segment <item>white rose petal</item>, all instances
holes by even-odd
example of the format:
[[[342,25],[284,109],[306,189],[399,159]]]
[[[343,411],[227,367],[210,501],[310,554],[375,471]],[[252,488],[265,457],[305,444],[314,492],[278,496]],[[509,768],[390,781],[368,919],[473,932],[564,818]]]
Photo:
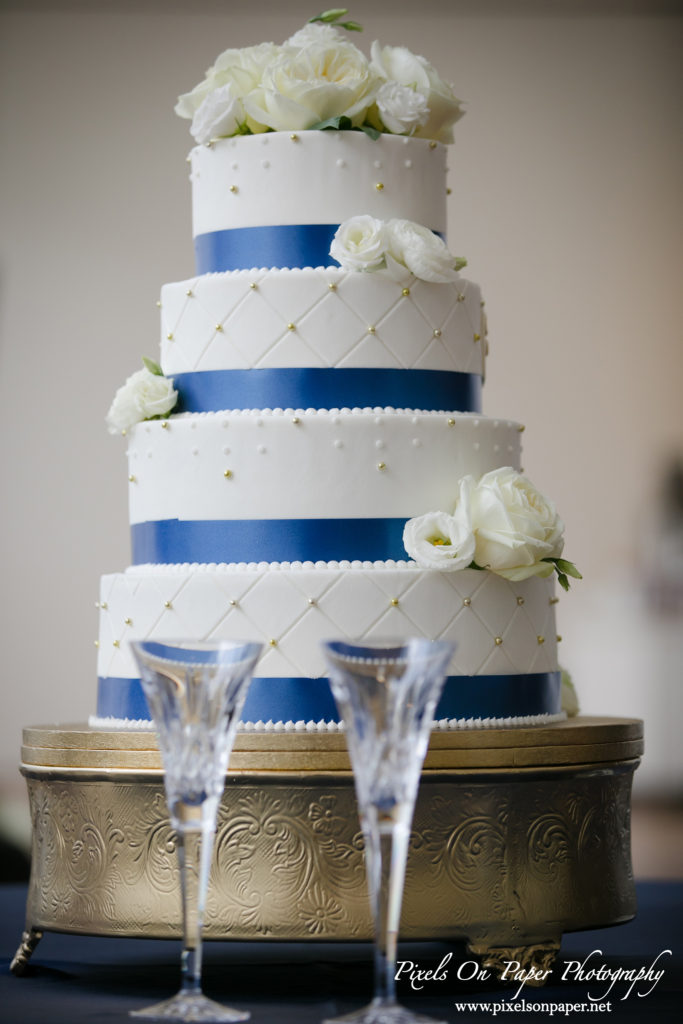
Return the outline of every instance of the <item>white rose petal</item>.
[[[403,541],[406,551],[420,566],[449,571],[456,571],[467,567],[472,562],[474,551],[474,537],[466,515],[449,515],[443,512],[433,512],[409,520],[404,527]]]
[[[346,270],[359,271],[375,270],[383,266],[386,247],[386,235],[384,222],[369,215],[362,215],[349,219],[341,224],[334,236],[330,249],[330,255]]]
[[[383,84],[378,91],[376,101],[383,124],[391,132],[397,134],[408,134],[427,122],[429,115],[429,110],[425,96],[417,90],[400,84],[394,81],[388,81]]]
[[[130,376],[122,387],[118,389],[106,418],[110,433],[119,433],[139,422],[157,416],[165,416],[176,404],[178,395],[173,386],[173,380],[153,373],[145,367]]]
[[[528,479],[510,467],[506,467],[486,473],[473,488],[471,495],[471,511],[476,541],[474,560],[477,564],[511,580],[521,580],[535,575],[548,576],[554,571],[553,565],[542,559],[559,557],[562,551],[564,526],[552,503],[539,492]]]
[[[407,220],[393,219],[387,222],[388,251],[395,260],[405,266],[417,277],[423,280],[438,283],[452,282],[458,279],[459,275],[455,268],[456,259],[450,252],[441,238],[423,226]]]

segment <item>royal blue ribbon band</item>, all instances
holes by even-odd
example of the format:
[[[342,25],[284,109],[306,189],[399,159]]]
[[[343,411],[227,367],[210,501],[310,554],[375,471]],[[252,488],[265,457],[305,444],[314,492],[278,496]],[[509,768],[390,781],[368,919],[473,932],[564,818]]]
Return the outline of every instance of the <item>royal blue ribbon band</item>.
[[[337,265],[328,252],[339,224],[307,224],[303,225],[269,225],[226,229],[197,235],[194,240],[197,274],[257,268],[299,268]]]
[[[453,371],[429,370],[405,370],[397,368],[274,368],[262,369],[207,370],[175,374],[172,378],[179,397],[175,412],[198,413],[231,410],[287,408],[298,409],[327,409],[387,407],[433,411],[479,412],[481,407],[481,379],[479,375]]]
[[[401,560],[407,558],[402,537],[406,518],[353,519],[207,520],[183,520],[173,519],[143,522],[131,526],[132,554],[133,564],[325,561],[372,561]]]
[[[558,713],[561,709],[560,672],[547,672],[513,675],[452,676],[447,678],[435,715],[435,719],[502,718]],[[327,679],[299,678],[271,678],[255,677],[251,683],[242,714],[242,721],[339,721],[339,715]],[[149,712],[140,681],[136,679],[101,677],[98,682],[97,715],[103,718],[149,719]]]

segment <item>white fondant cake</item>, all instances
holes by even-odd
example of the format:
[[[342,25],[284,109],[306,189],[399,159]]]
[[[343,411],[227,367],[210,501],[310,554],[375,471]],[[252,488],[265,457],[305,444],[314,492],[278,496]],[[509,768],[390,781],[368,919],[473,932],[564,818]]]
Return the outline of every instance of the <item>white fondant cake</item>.
[[[143,396],[118,395],[109,422],[127,427],[133,564],[126,572],[103,577],[100,598],[98,723],[141,721],[149,717],[127,640],[139,638],[253,639],[266,645],[243,715],[246,728],[334,728],[338,718],[324,674],[320,640],[418,636],[452,639],[456,647],[438,714],[440,725],[527,724],[561,715],[552,572],[561,551],[561,524],[546,499],[526,495],[532,535],[501,542],[500,526],[470,521],[470,507],[491,520],[491,503],[477,501],[476,483],[502,472],[520,477],[520,426],[481,415],[480,394],[486,351],[486,328],[479,288],[463,278],[445,245],[446,149],[438,139],[409,137],[430,122],[425,111],[405,135],[390,134],[380,117],[394,123],[380,101],[378,69],[369,76],[365,122],[338,117],[330,130],[301,130],[324,118],[297,120],[294,129],[269,131],[253,117],[252,95],[231,97],[228,113],[202,107],[216,102],[209,88],[181,99],[179,106],[232,127],[227,135],[191,151],[196,277],[162,287],[161,366],[144,371]],[[338,45],[316,30],[313,45]],[[235,121],[233,105],[243,103],[245,121]]]

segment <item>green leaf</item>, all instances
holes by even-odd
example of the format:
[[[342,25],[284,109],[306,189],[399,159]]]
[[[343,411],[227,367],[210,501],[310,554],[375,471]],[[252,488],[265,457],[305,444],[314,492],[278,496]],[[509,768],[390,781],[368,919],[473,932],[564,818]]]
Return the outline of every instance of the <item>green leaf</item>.
[[[460,257],[455,257],[455,271],[459,271],[466,267],[468,262],[466,258]]]
[[[337,21],[341,17],[348,13],[348,9],[345,8],[341,9],[329,9],[309,19],[309,23],[319,22],[330,23]]]
[[[350,130],[352,127],[351,119],[343,115],[341,116],[333,117],[317,123],[312,126],[311,130]]]
[[[569,591],[570,585],[566,575],[558,571],[557,576],[559,583],[565,591]]]
[[[582,575],[573,563],[564,559],[559,558],[555,560],[558,571],[563,573],[576,579],[583,579]]]
[[[360,24],[354,21],[349,21],[340,23],[340,27],[341,27],[348,31],[353,31],[362,32],[363,28]]]
[[[164,376],[163,372],[159,364],[153,360],[143,356],[142,359],[143,364],[148,371],[155,375]]]
[[[367,136],[374,140],[376,140],[380,137],[382,133],[372,125],[365,123],[360,126],[360,130],[364,132]]]

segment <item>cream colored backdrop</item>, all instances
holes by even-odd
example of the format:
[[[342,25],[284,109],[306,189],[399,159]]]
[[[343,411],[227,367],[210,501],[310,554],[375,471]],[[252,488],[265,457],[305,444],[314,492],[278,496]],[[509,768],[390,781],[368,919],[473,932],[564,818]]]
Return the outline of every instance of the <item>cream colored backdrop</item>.
[[[555,498],[567,525],[567,553],[586,574],[559,606],[563,663],[573,672],[586,710],[647,715],[651,780],[681,780],[681,621],[674,628],[653,619],[640,588],[644,538],[652,529],[652,494],[668,456],[683,452],[682,257],[681,21],[656,2],[428,2],[409,5],[368,0],[350,9],[366,30],[356,41],[366,50],[374,38],[423,52],[455,85],[468,107],[451,156],[450,248],[469,258],[468,274],[484,286],[492,340],[484,410],[525,422],[525,467],[533,480]],[[186,155],[191,143],[186,124],[172,113],[176,94],[193,86],[221,49],[289,36],[316,8],[309,3],[159,2],[1,2],[2,215],[1,300],[2,659],[1,780],[6,789],[15,785],[23,724],[84,720],[94,708],[98,578],[129,564],[124,443],[107,435],[103,419],[115,389],[159,344],[157,296],[162,283],[192,275],[193,265]]]

